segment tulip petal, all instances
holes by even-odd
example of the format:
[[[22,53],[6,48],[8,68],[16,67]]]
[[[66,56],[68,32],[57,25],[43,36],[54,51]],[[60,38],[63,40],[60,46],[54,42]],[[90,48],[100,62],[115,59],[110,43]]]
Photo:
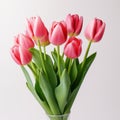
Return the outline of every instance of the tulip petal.
[[[75,29],[76,27],[75,32],[76,36],[77,35],[81,32],[83,24],[83,18],[84,17],[80,16],[78,23],[77,22]]]
[[[66,40],[67,36],[67,26],[65,22],[63,21],[62,21],[59,23],[63,32],[65,40]]]
[[[33,25],[31,21],[27,19],[26,34],[27,35],[28,35],[31,39],[34,34],[33,33],[33,28],[32,30]]]
[[[105,27],[105,23],[101,20],[97,18],[94,18],[87,26],[85,30],[85,36],[88,40],[92,40],[93,42],[97,42],[101,40],[104,33]]]
[[[69,13],[66,18],[67,29],[68,33],[74,33],[74,22],[73,18]]]
[[[91,21],[87,26],[85,30],[85,37],[90,40],[93,40],[95,32],[96,20],[97,19],[95,19]]]
[[[103,36],[105,29],[105,23],[103,23],[101,27],[100,26],[99,30],[94,37],[94,41],[97,42],[101,40]]]
[[[34,34],[34,36],[39,37],[39,38],[43,37],[43,36],[48,34],[48,32],[45,26],[44,25],[44,24],[41,19],[40,17],[36,17],[34,24],[33,30]]]
[[[79,16],[76,14],[72,16],[74,20],[74,33],[75,31],[78,26],[79,20]]]
[[[81,15],[80,18],[78,14],[73,14],[75,15],[68,14],[66,18],[67,29],[69,36],[75,36],[79,34],[80,34],[82,28],[83,22],[83,18]]]
[[[20,58],[18,46],[16,45],[15,45],[11,48],[10,53],[13,59],[17,64],[22,65]]]
[[[82,41],[74,37],[73,37],[69,39],[64,48],[64,54],[69,58],[76,58],[80,56],[82,49],[81,44],[82,46]]]
[[[72,48],[73,47],[72,44],[68,44],[66,47],[66,49],[64,51],[65,55],[70,58],[74,58],[76,53],[75,52]]]
[[[31,60],[32,59],[32,55],[29,51],[29,50],[21,46],[19,46],[19,51],[22,65],[28,64]]]
[[[31,40],[33,39],[31,39],[27,36],[26,36],[23,34],[19,34],[18,36],[14,38],[15,44],[17,44],[23,46],[27,49],[35,47],[34,46],[34,42]]]
[[[66,40],[65,36],[64,35],[63,31],[60,25],[61,24],[57,24],[54,29],[50,37],[50,42],[55,45],[59,45],[65,42]]]

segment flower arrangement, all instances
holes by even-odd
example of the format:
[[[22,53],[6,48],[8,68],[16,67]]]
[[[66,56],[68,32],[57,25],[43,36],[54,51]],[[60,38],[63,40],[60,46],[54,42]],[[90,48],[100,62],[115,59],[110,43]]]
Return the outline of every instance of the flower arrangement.
[[[96,52],[89,55],[88,54],[92,43],[97,42],[101,40],[104,33],[105,28],[105,24],[101,19],[95,18],[89,23],[85,29],[84,34],[88,42],[88,46],[85,53],[84,57],[82,61],[79,60],[79,56],[81,55],[82,49],[82,40],[78,36],[82,30],[83,22],[83,17],[76,14],[68,14],[64,21],[57,22],[53,22],[49,32],[42,20],[39,16],[35,17],[31,17],[30,19],[27,19],[27,25],[25,34],[18,34],[14,39],[14,45],[10,51],[11,55],[14,60],[21,68],[26,78],[26,85],[33,95],[43,108],[47,114],[54,115],[68,114],[71,110],[71,108],[78,92],[87,72],[90,67],[96,56]],[[47,54],[46,47],[52,43],[55,47],[51,53],[51,55]],[[60,48],[63,44],[64,48],[62,52]],[[31,71],[33,74],[33,79],[29,72]]]

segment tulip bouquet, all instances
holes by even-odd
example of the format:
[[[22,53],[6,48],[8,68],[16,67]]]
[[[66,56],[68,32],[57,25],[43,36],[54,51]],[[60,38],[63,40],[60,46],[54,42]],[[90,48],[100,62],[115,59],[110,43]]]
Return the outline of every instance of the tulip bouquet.
[[[79,60],[79,56],[81,55],[82,49],[82,40],[78,36],[82,30],[83,22],[83,17],[76,14],[72,15],[69,13],[64,21],[57,22],[53,22],[51,27],[49,31],[48,30],[40,17],[32,17],[29,19],[27,19],[26,32],[23,34],[18,34],[14,39],[14,45],[10,51],[12,57],[17,64],[20,65],[23,72],[26,78],[26,85],[33,95],[43,108],[47,114],[53,115],[57,115],[66,114],[70,113],[71,108],[78,92],[86,74],[89,68],[94,60],[96,56],[96,52],[89,55],[88,54],[92,43],[97,42],[101,40],[104,33],[105,28],[105,24],[101,19],[95,18],[89,23],[85,29],[84,34],[88,41],[88,46],[85,53],[84,57],[82,61]],[[50,52],[51,54],[47,54],[46,47],[51,44],[54,45],[54,49]],[[60,49],[61,46],[64,46],[63,50]],[[32,77],[30,73],[33,73]]]

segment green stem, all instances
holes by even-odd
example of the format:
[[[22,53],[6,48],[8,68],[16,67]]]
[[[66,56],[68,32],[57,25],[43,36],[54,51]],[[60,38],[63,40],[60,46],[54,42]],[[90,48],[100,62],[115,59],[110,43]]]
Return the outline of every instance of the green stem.
[[[70,71],[72,64],[72,60],[71,58],[69,64],[68,69],[68,73],[69,75]]]
[[[27,65],[29,68],[29,70],[30,68],[33,73],[35,78],[36,76],[36,70],[33,62],[32,61]]]
[[[36,71],[35,67],[32,61],[31,60],[30,64],[34,72]]]
[[[46,47],[45,46],[43,47],[44,51],[44,58],[46,61]]]
[[[61,75],[60,64],[60,46],[57,46],[57,50],[58,62],[58,71],[59,77]]]
[[[62,59],[64,56],[64,51],[62,54]]]
[[[86,59],[88,55],[90,48],[90,47],[92,43],[92,41],[89,41],[87,49],[82,63],[81,68],[82,70],[86,61]]]
[[[46,74],[47,74],[46,71],[44,63],[44,60],[42,56],[42,51],[39,39],[38,41],[38,45],[40,56],[42,64],[43,69]]]

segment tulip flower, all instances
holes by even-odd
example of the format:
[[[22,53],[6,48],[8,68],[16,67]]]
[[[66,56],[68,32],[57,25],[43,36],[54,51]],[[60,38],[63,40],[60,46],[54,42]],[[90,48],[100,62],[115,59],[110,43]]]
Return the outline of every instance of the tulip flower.
[[[73,37],[69,38],[64,48],[64,54],[69,58],[78,58],[80,56],[82,49],[82,40],[80,39],[74,38],[76,37]]]
[[[87,26],[85,30],[85,36],[88,40],[93,42],[97,42],[101,40],[104,33],[105,28],[105,24],[102,20],[95,18],[87,25]]]
[[[18,45],[14,45],[11,49],[10,54],[11,52],[11,55],[15,62],[19,65],[25,65],[29,63],[32,59],[32,55],[29,51],[29,50],[22,46]]]
[[[27,25],[26,34],[32,39],[36,41],[37,44],[37,40],[39,40],[41,45],[44,46],[48,45],[49,43],[48,35],[48,31],[41,19],[40,17],[32,17],[29,19],[27,19]]]
[[[76,36],[80,34],[83,24],[83,17],[81,16],[76,15],[78,14],[70,15],[72,14],[68,14],[66,18],[67,29],[69,36]]]
[[[18,44],[26,48],[27,49],[35,47],[34,46],[34,42],[31,40],[33,39],[31,39],[27,36],[24,35],[24,34],[20,34],[15,37],[14,38],[15,44]]]
[[[66,41],[67,37],[67,31],[66,24],[63,20],[62,22],[53,22],[52,27],[51,27],[49,35],[49,39],[52,44],[57,45],[57,46],[62,44]]]

